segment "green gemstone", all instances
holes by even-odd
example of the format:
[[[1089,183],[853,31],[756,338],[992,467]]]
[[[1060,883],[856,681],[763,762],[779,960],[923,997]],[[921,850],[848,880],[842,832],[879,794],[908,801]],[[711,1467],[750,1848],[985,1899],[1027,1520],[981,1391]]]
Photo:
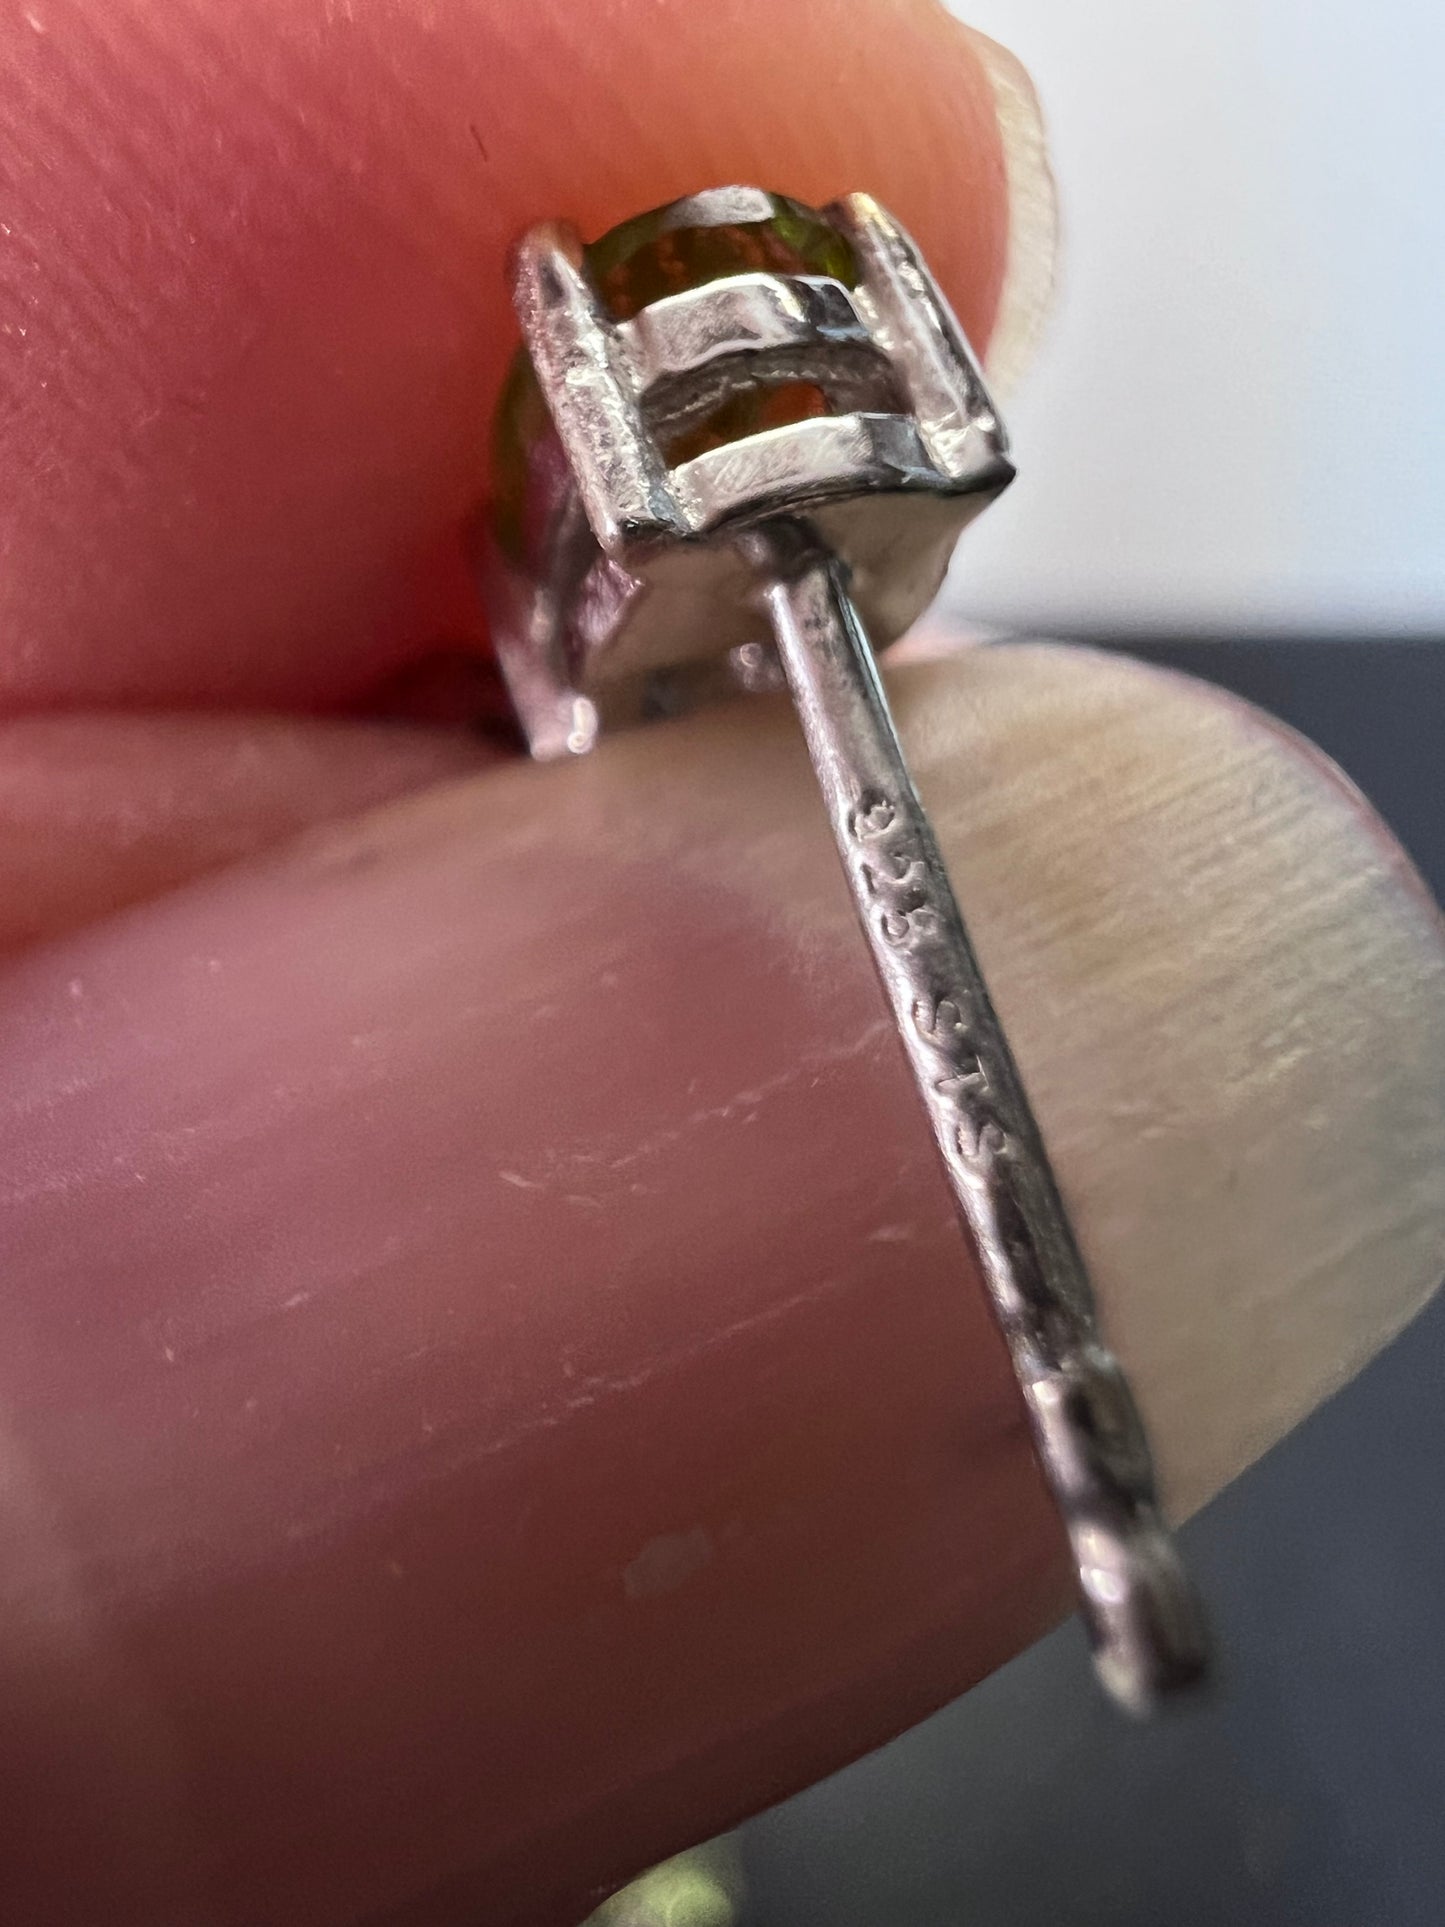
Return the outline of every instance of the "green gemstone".
[[[550,416],[530,358],[525,348],[518,348],[509,365],[493,425],[492,444],[492,520],[503,554],[520,563],[527,553],[526,508],[531,467],[538,450],[547,438],[555,439]]]
[[[833,277],[851,288],[858,280],[857,260],[847,239],[812,209],[786,197],[747,190],[722,190],[648,212],[611,229],[586,249],[586,259],[596,287],[615,318],[629,319],[654,302],[736,273],[756,271]]]
[[[666,205],[614,227],[586,248],[585,257],[594,285],[615,320],[628,320],[654,302],[741,272],[762,272],[830,277],[850,287],[858,284],[858,265],[849,241],[817,212],[790,198],[750,189],[721,189]],[[519,350],[509,370],[498,409],[493,438],[493,517],[504,552],[520,560],[529,546],[525,523],[529,476],[553,430],[529,357]],[[812,384],[796,382],[744,390],[667,447],[668,459],[676,464],[709,448],[827,410],[826,398]]]

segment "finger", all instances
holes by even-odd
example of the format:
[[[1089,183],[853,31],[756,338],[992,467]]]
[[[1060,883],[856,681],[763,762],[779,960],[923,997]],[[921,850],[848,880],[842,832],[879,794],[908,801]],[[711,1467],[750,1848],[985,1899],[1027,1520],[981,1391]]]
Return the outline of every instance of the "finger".
[[[390,0],[365,7],[301,0],[14,0],[0,11],[0,163],[8,185],[0,259],[0,342],[7,365],[5,497],[0,503],[0,703],[337,705],[420,653],[475,635],[476,615],[459,533],[484,489],[490,410],[516,334],[503,287],[504,251],[530,220],[567,212],[592,233],[631,213],[710,183],[749,178],[817,201],[866,184],[917,230],[969,329],[986,341],[997,309],[1008,249],[1007,183],[994,86],[979,48],[933,0],[717,0],[615,0],[601,14],[586,0]]]
[[[565,769],[509,765],[91,929],[0,978],[5,1291],[0,1303],[0,1395],[7,1420],[1,1641],[9,1917],[147,1923],[565,1921],[606,1883],[831,1769],[965,1687],[1047,1626],[1069,1597],[1063,1544],[1031,1461],[1020,1407],[870,979],[790,720],[759,700],[745,734],[721,714],[624,739]],[[1445,1126],[1440,924],[1395,847],[1325,763],[1235,703],[1121,660],[1016,648],[903,671],[901,715],[1117,1339],[1138,1384],[1175,1512],[1197,1506],[1383,1343],[1436,1282]]]
[[[296,834],[299,830],[482,767],[499,753],[461,732],[239,714],[137,716],[81,713],[0,721],[0,951],[12,950],[72,928]]]

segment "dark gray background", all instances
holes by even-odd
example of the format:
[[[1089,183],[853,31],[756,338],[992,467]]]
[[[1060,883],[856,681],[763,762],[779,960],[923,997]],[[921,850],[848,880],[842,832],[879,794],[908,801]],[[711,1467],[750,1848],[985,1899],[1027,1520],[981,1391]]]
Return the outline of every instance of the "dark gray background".
[[[1216,1700],[1189,1718],[1138,1729],[1114,1715],[1095,1690],[1079,1628],[1069,1625],[918,1730],[747,1826],[740,1834],[750,1896],[748,1927],[1267,1927],[1440,1927],[1445,1921],[1445,1603],[1445,1297],[1363,1375],[1189,1526],[1182,1537],[1216,1622],[1226,1666]],[[1445,898],[1445,647],[1422,641],[1132,641],[1129,651],[1219,681],[1294,724],[1335,756],[1391,823],[1440,898]]]

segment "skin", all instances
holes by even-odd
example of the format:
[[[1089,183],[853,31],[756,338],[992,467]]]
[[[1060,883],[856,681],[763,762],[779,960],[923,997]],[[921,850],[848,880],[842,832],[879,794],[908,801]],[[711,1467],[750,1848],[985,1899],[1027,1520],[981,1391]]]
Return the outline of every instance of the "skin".
[[[11,709],[100,703],[333,707],[355,698],[420,651],[476,632],[458,536],[485,485],[490,412],[516,336],[502,277],[506,248],[529,222],[566,212],[592,233],[704,183],[755,178],[814,202],[863,181],[914,227],[970,331],[987,340],[1002,285],[1008,218],[992,91],[969,39],[931,0],[770,8],[750,0],[703,6],[466,0],[337,5],[321,0],[107,0],[10,1],[0,19],[1,147],[8,182],[3,281],[10,335],[0,691]]]
[[[1048,262],[1014,260],[1005,139],[978,44],[925,0],[561,5],[36,0],[0,15],[6,496],[0,506],[0,892],[12,954],[0,974],[0,1441],[1,1914],[21,1922],[569,1923],[636,1869],[842,1763],[980,1678],[1067,1610],[1069,1571],[1006,1369],[876,1002],[786,716],[762,704],[615,743],[585,765],[539,771],[439,728],[387,729],[357,712],[413,706],[435,656],[481,640],[462,554],[485,478],[485,424],[513,338],[501,290],[504,247],[529,219],[567,211],[589,231],[708,181],[755,178],[812,201],[864,184],[915,231],[977,342]],[[1269,724],[1200,690],[1087,655],[1019,649],[911,668],[896,685],[900,712],[1096,1273],[1103,1309],[1136,1376],[1175,1511],[1198,1505],[1369,1357],[1435,1283],[1445,1138],[1440,926],[1396,849],[1335,774]]]

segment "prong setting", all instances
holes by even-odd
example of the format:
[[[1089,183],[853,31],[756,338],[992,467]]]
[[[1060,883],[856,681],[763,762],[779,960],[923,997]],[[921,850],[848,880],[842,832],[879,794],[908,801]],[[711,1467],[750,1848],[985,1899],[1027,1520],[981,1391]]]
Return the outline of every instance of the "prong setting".
[[[647,682],[659,672],[769,640],[766,622],[749,600],[731,541],[738,531],[781,515],[809,514],[851,571],[860,610],[879,648],[903,632],[935,596],[958,533],[1011,479],[1005,439],[972,353],[907,236],[869,197],[854,195],[811,219],[838,274],[748,268],[658,296],[618,319],[589,271],[589,252],[566,224],[548,223],[526,235],[514,254],[513,295],[558,452],[537,444],[515,456],[521,500],[508,509],[515,540],[493,544],[488,571],[497,649],[535,755],[563,753],[577,733],[554,725],[579,696],[620,720],[640,712]],[[762,223],[777,200],[751,189],[720,189],[664,211],[677,233]],[[756,426],[693,452],[678,443],[739,397],[753,397]],[[795,419],[770,420],[770,402],[802,395]]]

